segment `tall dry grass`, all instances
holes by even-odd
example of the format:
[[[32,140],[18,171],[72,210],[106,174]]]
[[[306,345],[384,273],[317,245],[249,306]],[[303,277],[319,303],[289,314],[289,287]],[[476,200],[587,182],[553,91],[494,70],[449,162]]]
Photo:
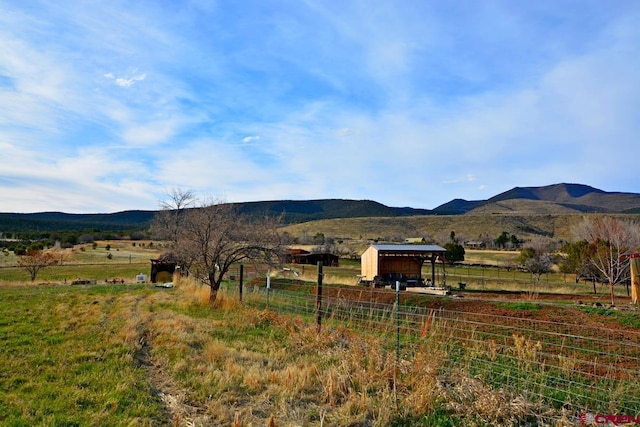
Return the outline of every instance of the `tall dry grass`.
[[[446,346],[427,340],[396,361],[394,350],[388,348],[382,337],[362,335],[341,327],[318,329],[304,320],[242,305],[235,295],[219,292],[219,306],[211,308],[208,301],[208,289],[188,279],[175,280],[176,287],[171,300],[148,301],[148,318],[142,312],[137,317],[147,324],[151,360],[161,373],[155,377],[177,425],[233,425],[244,426],[275,425],[282,426],[305,425],[347,426],[356,425],[386,426],[399,420],[417,420],[434,411],[444,410],[457,420],[469,419],[468,408],[473,408],[475,419],[491,425],[514,425],[513,420],[520,420],[532,409],[505,392],[495,391],[467,377],[461,368],[458,377],[443,378],[440,373],[441,361],[446,360]]]

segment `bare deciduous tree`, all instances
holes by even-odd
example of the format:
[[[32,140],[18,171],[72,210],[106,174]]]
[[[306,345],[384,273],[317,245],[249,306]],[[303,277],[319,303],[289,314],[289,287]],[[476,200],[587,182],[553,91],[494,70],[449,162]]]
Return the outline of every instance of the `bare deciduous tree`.
[[[628,261],[620,257],[627,253],[637,250],[640,245],[640,228],[638,224],[611,217],[606,217],[586,218],[572,230],[576,240],[583,240],[589,243],[589,247],[586,255],[590,265],[604,278],[608,281],[610,289],[611,304],[614,305],[614,285],[624,282],[630,278],[629,265]]]
[[[259,260],[274,266],[278,262],[282,245],[278,231],[281,218],[266,217],[259,220],[240,214],[233,205],[213,201],[201,203],[196,207],[183,210],[175,222],[158,221],[159,224],[168,224],[171,237],[171,248],[175,257],[188,266],[189,273],[210,287],[210,302],[214,302],[223,279],[233,265],[244,260]]]
[[[537,285],[540,281],[541,275],[550,272],[554,262],[554,256],[548,251],[548,243],[542,239],[538,238],[529,241],[521,251],[518,260],[527,270],[533,274],[536,280]]]
[[[51,253],[40,250],[29,250],[26,254],[19,257],[18,262],[19,267],[27,271],[30,275],[31,281],[35,281],[36,278],[39,271],[47,267],[57,264],[57,258]]]
[[[161,239],[168,239],[173,242],[177,241],[180,228],[180,224],[184,213],[187,209],[194,206],[196,202],[196,198],[193,192],[189,190],[183,190],[173,187],[166,191],[167,199],[160,202],[160,206],[161,210],[156,214],[152,223],[151,232]]]

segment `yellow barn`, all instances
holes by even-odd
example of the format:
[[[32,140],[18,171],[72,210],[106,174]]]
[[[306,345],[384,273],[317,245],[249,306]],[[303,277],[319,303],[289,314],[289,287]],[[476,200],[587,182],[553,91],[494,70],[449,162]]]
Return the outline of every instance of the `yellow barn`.
[[[444,274],[446,249],[437,245],[393,244],[372,244],[361,256],[361,278],[362,282],[376,286],[393,285],[397,281],[403,282],[408,286],[421,286],[425,283],[422,277],[422,267],[426,260],[431,263],[431,277],[426,279],[431,285],[435,285],[435,267],[437,259],[442,262],[442,268]]]

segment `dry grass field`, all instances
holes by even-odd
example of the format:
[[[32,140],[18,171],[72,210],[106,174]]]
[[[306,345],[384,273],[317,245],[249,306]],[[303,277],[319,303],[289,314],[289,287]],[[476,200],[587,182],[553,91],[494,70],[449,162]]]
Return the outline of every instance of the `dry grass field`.
[[[547,236],[559,240],[572,240],[571,226],[590,214],[522,214],[516,210],[488,214],[471,212],[465,215],[437,216],[438,215],[384,218],[354,218],[323,220],[291,225],[283,228],[293,236],[312,235],[319,233],[337,238],[368,241],[378,239],[430,236],[437,239],[447,239],[451,231],[455,231],[457,236],[466,240],[472,240],[482,236],[488,236],[495,239],[504,231],[517,236],[521,239],[529,239],[535,236]],[[638,221],[640,215],[612,215],[621,218]]]

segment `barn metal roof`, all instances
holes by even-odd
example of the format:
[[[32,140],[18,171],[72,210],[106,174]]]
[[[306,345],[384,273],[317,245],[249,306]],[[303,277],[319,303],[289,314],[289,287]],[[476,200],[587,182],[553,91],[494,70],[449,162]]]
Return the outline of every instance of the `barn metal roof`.
[[[446,252],[446,249],[440,246],[436,245],[426,245],[404,244],[373,244],[370,246],[375,248],[379,251],[390,252],[409,252],[413,253],[417,252],[426,253],[442,252]]]

